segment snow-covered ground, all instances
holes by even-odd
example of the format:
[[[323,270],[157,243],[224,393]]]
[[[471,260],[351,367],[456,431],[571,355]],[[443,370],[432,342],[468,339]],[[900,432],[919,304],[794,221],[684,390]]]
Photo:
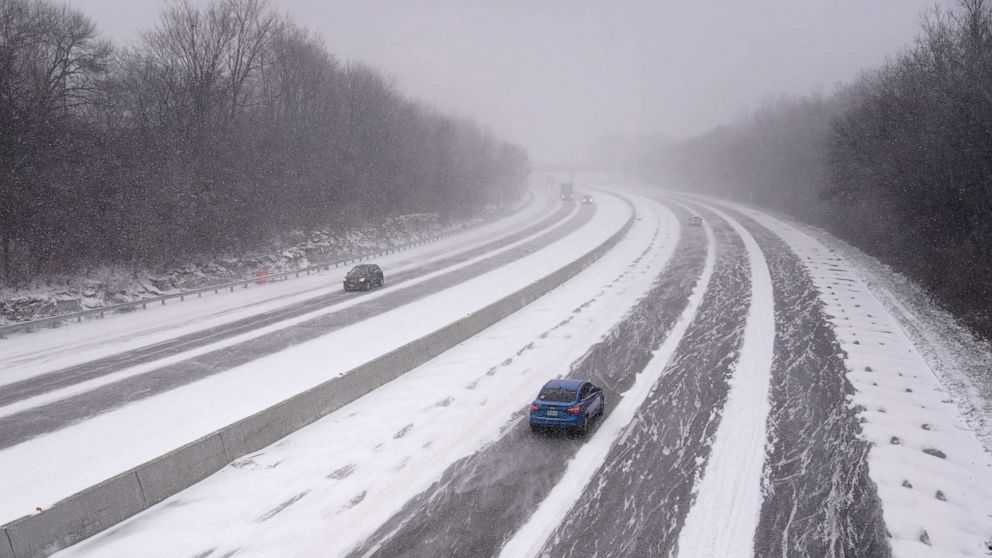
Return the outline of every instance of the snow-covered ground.
[[[738,206],[739,210],[751,216],[783,238],[808,267],[846,356],[848,377],[855,390],[850,402],[860,410],[863,435],[873,446],[869,454],[869,472],[878,489],[894,555],[912,557],[982,556],[988,549],[992,526],[992,457],[984,450],[976,432],[967,425],[948,391],[899,324],[841,254],[789,224],[759,212]],[[879,286],[884,279],[868,276],[868,280]]]
[[[924,357],[931,369],[939,376],[943,386],[949,391],[966,421],[983,442],[986,452],[992,453],[992,361],[992,342],[981,339],[944,309],[920,286],[901,274],[894,271],[877,259],[817,228],[791,223],[795,227],[818,240],[841,255],[853,273],[862,280],[891,315],[898,320],[901,327]]]
[[[116,528],[67,550],[61,555],[142,556],[198,555],[212,549],[218,556],[238,549],[238,556],[309,555],[335,556],[346,553],[438,477],[451,463],[499,437],[509,426],[520,420],[528,402],[545,381],[563,375],[588,347],[600,340],[651,284],[671,254],[678,237],[678,226],[672,214],[655,202],[638,199],[639,220],[616,248],[563,286],[454,349],[270,447],[244,459]],[[617,282],[617,272],[641,254],[657,233],[661,244],[640,266],[641,270]],[[596,434],[608,444],[616,433],[604,427]],[[610,196],[598,196],[600,211],[609,212]],[[487,289],[465,286],[477,295],[496,285],[490,278]],[[538,259],[553,267],[550,254],[537,254]],[[591,245],[577,237],[569,242],[585,246]],[[300,350],[315,352],[316,346]]]
[[[0,451],[0,476],[10,488],[0,500],[0,521],[10,521],[137,465],[341,374],[480,308],[561,267],[597,245],[621,228],[631,214],[627,204],[615,196],[600,196],[592,220],[563,239],[487,274],[327,335],[225,371],[205,379],[126,406]],[[385,290],[360,297],[366,300],[389,291]],[[257,330],[243,335],[259,335]],[[430,280],[430,275],[417,280]]]

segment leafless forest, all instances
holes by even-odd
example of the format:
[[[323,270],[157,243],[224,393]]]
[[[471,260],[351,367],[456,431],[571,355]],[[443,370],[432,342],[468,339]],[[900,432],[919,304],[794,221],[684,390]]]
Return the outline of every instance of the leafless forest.
[[[519,197],[529,165],[525,151],[498,139],[469,120],[450,117],[407,99],[382,73],[358,63],[340,64],[319,40],[263,0],[218,0],[208,3],[172,3],[132,47],[122,48],[102,39],[97,25],[84,14],[54,2],[27,0],[0,0],[0,283],[15,284],[39,275],[75,271],[99,264],[167,264],[198,256],[244,250],[288,232],[340,226],[402,212],[438,212],[443,220],[469,215],[485,206]]]
[[[978,331],[992,338],[992,166],[992,7],[984,0],[964,0],[955,10],[926,13],[917,41],[883,67],[866,72],[852,84],[841,86],[833,94],[775,99],[740,122],[682,142],[652,141],[640,144],[628,160],[644,178],[754,202],[824,227],[928,286],[939,299]]]

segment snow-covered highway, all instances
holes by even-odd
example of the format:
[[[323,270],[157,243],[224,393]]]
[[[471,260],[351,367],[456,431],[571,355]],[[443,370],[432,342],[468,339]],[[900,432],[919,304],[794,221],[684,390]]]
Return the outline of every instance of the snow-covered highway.
[[[652,191],[592,191],[596,202],[593,207],[542,201],[503,222],[446,246],[386,258],[387,290],[344,298],[313,278],[271,286],[283,290],[225,312],[218,296],[192,323],[183,309],[162,308],[162,325],[132,336],[112,318],[93,326],[120,328],[111,336],[120,356],[104,354],[83,325],[65,329],[84,357],[65,351],[49,360],[11,340],[0,362],[24,364],[0,379],[0,476],[5,481],[0,518],[10,521],[356,367],[564,265],[635,219],[624,237],[600,259],[544,296],[439,356],[262,450],[238,459],[214,475],[104,532],[62,551],[58,556],[716,556],[988,556],[992,548],[992,459],[959,406],[913,341],[868,285],[876,282],[821,240],[772,215],[716,200]],[[607,412],[587,436],[533,434],[527,427],[526,408],[544,381],[566,376],[592,380],[606,391]],[[53,332],[38,341],[59,348]]]
[[[501,247],[484,252],[462,249],[460,261],[438,269],[433,261],[450,259],[458,254],[440,252],[432,259],[410,266],[429,268],[418,277],[404,281],[387,274],[387,287],[370,293],[341,297],[338,275],[323,276],[338,304],[308,306],[308,312],[198,348],[130,368],[71,387],[67,398],[52,397],[16,402],[0,408],[5,450],[0,450],[0,475],[14,487],[0,502],[0,517],[7,521],[49,506],[58,500],[304,390],[317,383],[337,377],[354,367],[462,316],[552,270],[619,229],[631,214],[627,204],[609,195],[594,207],[555,204],[548,211],[554,219],[541,219],[542,229],[520,236],[521,229],[505,231]],[[98,326],[118,320],[148,319],[161,311],[168,319],[167,307],[140,314],[117,316],[94,324]],[[483,247],[496,241],[491,234],[478,236],[474,244]],[[35,338],[28,335],[8,341],[31,344]],[[180,373],[185,369],[197,380],[185,382]],[[216,359],[216,367],[199,359]],[[312,281],[300,282],[302,288],[312,287]],[[341,321],[359,323],[341,328]],[[66,330],[86,328],[86,323]],[[264,345],[275,342],[277,349]]]

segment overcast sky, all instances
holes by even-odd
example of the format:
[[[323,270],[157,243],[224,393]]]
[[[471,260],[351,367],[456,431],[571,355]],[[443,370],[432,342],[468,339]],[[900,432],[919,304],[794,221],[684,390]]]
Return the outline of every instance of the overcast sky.
[[[875,67],[910,44],[917,32],[922,12],[951,0],[489,0],[270,0],[274,6],[323,37],[329,50],[341,59],[367,62],[395,79],[404,93],[451,113],[472,117],[498,134],[525,146],[537,162],[558,164],[582,160],[594,138],[600,135],[654,133],[675,137],[689,136],[738,117],[772,94],[830,91],[837,82],[853,80],[862,69]],[[107,36],[123,44],[136,39],[138,31],[154,25],[165,0],[70,0],[72,4],[91,16]]]

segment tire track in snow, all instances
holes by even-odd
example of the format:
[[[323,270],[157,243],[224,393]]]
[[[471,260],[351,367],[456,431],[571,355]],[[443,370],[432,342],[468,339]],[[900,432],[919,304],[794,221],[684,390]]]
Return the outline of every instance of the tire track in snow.
[[[532,518],[503,549],[502,556],[663,556],[672,549],[688,509],[695,470],[705,459],[727,392],[727,379],[741,345],[750,292],[748,270],[743,243],[726,222],[703,210],[713,231],[711,274],[695,294],[694,308],[687,308],[680,322],[683,332],[673,331],[655,357],[661,376],[646,387],[645,399],[637,402],[636,414],[602,458],[591,454],[597,450],[589,444],[570,465],[568,474]],[[575,480],[568,478],[569,473],[592,467],[596,470]],[[570,493],[568,499],[557,497],[559,492]]]
[[[584,443],[583,439],[570,436],[536,436],[531,433],[526,422],[521,420],[499,440],[478,453],[455,464],[428,490],[410,502],[351,555],[360,556],[493,556],[527,518],[553,487],[564,472],[567,462]],[[688,297],[702,271],[705,257],[705,239],[701,228],[683,228],[675,253],[647,295],[641,299],[603,341],[592,346],[587,354],[575,364],[569,376],[594,379],[603,387],[609,402],[607,412],[634,383],[635,376],[651,358],[651,347],[659,346],[688,302]],[[684,210],[673,208],[684,224],[687,215]]]
[[[775,297],[776,339],[772,375],[768,446],[764,475],[764,499],[755,539],[755,556],[882,557],[890,555],[876,486],[868,476],[868,453],[871,446],[863,439],[855,410],[847,402],[854,390],[847,378],[844,356],[812,280],[800,259],[782,240],[750,218],[728,209],[753,235],[766,256],[770,268]]]
[[[744,330],[744,337],[737,363],[729,380],[729,391],[712,444],[709,458],[703,467],[701,479],[697,482],[693,501],[678,540],[679,554],[695,558],[726,558],[736,556],[752,556],[754,537],[762,502],[762,469],[765,455],[766,425],[770,406],[768,397],[775,333],[774,298],[769,270],[761,249],[753,237],[735,220],[720,210],[710,207],[718,215],[727,220],[743,241],[747,253],[751,275],[750,304]]]

